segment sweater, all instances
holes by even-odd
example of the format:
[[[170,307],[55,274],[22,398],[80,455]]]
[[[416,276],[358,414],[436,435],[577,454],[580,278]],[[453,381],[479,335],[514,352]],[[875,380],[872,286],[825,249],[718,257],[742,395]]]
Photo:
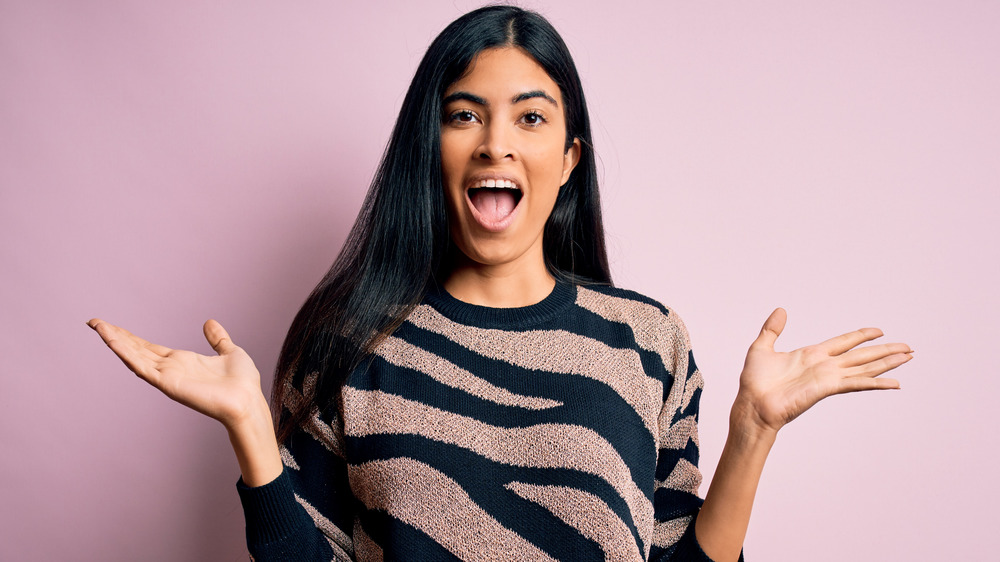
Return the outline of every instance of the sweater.
[[[248,549],[255,560],[709,560],[696,542],[693,523],[700,507],[697,422],[703,380],[693,360],[688,334],[679,316],[656,301],[627,290],[601,286],[576,286],[559,282],[546,299],[529,307],[502,309],[465,304],[443,291],[429,293],[392,334],[386,337],[345,382],[340,403],[323,410],[315,409],[307,423],[280,447],[285,470],[275,481],[253,489],[237,483],[245,514]],[[307,387],[316,383],[315,372],[301,382]],[[302,394],[290,391],[288,401],[302,400]]]

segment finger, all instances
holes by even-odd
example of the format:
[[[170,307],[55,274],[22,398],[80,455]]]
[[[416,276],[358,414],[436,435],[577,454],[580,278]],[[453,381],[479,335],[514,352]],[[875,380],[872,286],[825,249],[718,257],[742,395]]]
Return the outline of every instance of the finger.
[[[906,343],[891,343],[886,344],[853,349],[841,355],[842,366],[849,367],[863,365],[894,354],[901,353],[912,353],[912,349]]]
[[[912,359],[912,352],[907,353],[896,353],[859,366],[848,369],[847,374],[848,378],[871,378],[876,377],[888,371],[896,368],[904,364]]]
[[[205,324],[203,328],[204,334],[209,343],[216,352],[221,355],[234,351],[237,347],[232,341],[227,331],[214,319],[210,319]]]
[[[773,351],[776,340],[783,330],[788,316],[783,308],[776,308],[769,316],[765,322],[757,338],[752,345],[752,347],[763,347],[769,350]]]
[[[159,376],[159,372],[157,366],[158,357],[152,355],[147,351],[142,348],[137,347],[131,342],[127,340],[113,340],[108,342],[108,346],[119,358],[126,366],[130,370],[144,380],[151,382],[158,380]]]
[[[145,380],[150,380],[157,376],[156,361],[160,358],[147,347],[138,343],[144,341],[118,327],[94,318],[88,323],[102,338],[106,344],[130,370]]]
[[[857,346],[864,342],[873,340],[883,335],[882,331],[877,328],[864,328],[834,337],[819,344],[820,348],[824,349],[832,356],[840,355]]]
[[[878,378],[856,377],[843,379],[839,385],[835,394],[841,394],[853,392],[858,392],[874,390],[893,390],[901,388],[899,381],[895,379],[885,378]]]
[[[107,345],[113,339],[126,339],[134,342],[137,346],[145,348],[160,357],[164,357],[173,350],[165,346],[155,344],[141,338],[118,326],[109,323],[95,317],[86,323],[98,333]]]

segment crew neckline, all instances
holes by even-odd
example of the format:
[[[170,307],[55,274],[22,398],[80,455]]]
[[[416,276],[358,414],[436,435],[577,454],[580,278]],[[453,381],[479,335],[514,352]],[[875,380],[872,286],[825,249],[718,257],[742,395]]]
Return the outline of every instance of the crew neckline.
[[[546,297],[537,303],[522,307],[498,308],[467,303],[456,298],[446,291],[443,286],[429,292],[424,301],[449,319],[463,324],[486,328],[497,328],[524,327],[539,324],[554,318],[575,302],[577,293],[576,286],[557,280],[553,289]]]

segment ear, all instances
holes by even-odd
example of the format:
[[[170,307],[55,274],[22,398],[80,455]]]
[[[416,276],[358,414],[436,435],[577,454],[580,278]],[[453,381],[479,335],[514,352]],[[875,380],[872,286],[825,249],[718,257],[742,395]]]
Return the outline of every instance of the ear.
[[[560,185],[565,185],[569,178],[573,170],[579,162],[581,151],[581,142],[579,138],[574,138],[572,145],[567,149],[564,155],[563,171]]]

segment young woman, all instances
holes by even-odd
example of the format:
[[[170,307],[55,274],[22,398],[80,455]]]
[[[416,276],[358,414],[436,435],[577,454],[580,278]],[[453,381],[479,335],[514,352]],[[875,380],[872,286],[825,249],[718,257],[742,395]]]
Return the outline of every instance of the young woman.
[[[588,114],[576,68],[561,38],[543,17],[511,6],[479,8],[452,23],[434,40],[416,73],[368,197],[341,254],[295,318],[281,353],[272,400],[277,434],[252,361],[214,320],[205,323],[205,336],[219,355],[209,357],[152,344],[96,318],[89,323],[130,369],[178,402],[221,421],[228,430],[242,475],[238,488],[245,510],[249,548],[255,559],[678,560],[738,560],[760,475],[778,430],[818,401],[836,393],[899,387],[897,381],[876,377],[912,358],[907,344],[857,346],[882,335],[870,327],[789,353],[776,353],[773,346],[786,321],[781,308],[772,313],[747,355],[722,457],[704,501],[698,498],[697,414],[702,383],[683,323],[670,309],[633,292],[612,287],[606,259]]]

